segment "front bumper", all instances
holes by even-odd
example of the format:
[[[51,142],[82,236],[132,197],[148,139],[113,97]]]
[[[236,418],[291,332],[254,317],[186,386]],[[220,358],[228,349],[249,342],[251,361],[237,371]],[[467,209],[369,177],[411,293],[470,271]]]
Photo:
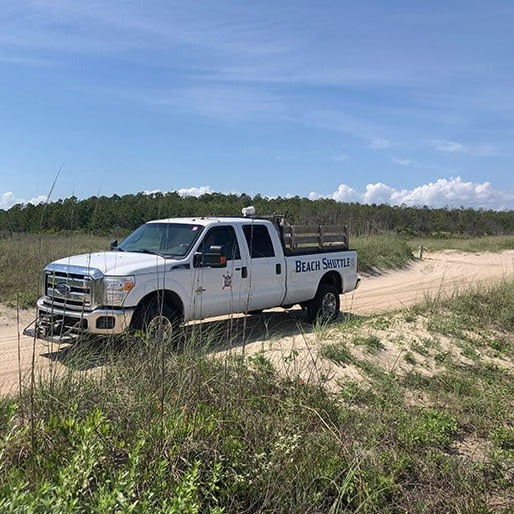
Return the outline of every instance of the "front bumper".
[[[92,335],[106,336],[111,335],[118,335],[127,330],[130,325],[135,308],[100,308],[89,311],[79,311],[55,308],[49,309],[42,298],[37,301],[38,311],[37,318],[23,331],[24,335],[58,343],[72,342],[81,336]]]

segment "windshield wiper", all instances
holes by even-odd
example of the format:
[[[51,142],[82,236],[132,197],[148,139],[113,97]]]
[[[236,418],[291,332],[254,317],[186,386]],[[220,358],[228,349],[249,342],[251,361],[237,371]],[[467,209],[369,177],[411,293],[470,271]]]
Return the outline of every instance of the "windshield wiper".
[[[142,253],[156,255],[163,257],[163,256],[161,253],[147,249],[148,248],[141,248],[143,249],[133,250],[133,251],[138,253]]]

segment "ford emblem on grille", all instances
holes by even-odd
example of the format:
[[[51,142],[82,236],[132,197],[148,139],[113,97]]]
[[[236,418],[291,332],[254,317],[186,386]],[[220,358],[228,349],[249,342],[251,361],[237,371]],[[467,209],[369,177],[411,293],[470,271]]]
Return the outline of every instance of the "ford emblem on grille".
[[[64,295],[68,295],[71,291],[71,286],[65,283],[59,283],[57,284],[56,284],[55,288],[60,294]]]

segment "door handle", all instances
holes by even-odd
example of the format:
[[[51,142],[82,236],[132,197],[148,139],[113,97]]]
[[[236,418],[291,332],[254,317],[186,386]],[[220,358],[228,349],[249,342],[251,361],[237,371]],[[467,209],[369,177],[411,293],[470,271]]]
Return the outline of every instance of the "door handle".
[[[280,275],[282,270],[281,269],[281,265],[282,264],[278,263],[276,265],[276,274],[279,275]]]
[[[241,277],[243,278],[247,278],[248,274],[248,271],[246,266],[243,266],[241,269]]]

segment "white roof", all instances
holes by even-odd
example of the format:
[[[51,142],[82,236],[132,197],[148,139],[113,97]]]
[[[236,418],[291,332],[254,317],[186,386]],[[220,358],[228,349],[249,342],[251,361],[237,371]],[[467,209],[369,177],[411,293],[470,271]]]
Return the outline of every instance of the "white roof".
[[[148,223],[172,223],[195,224],[205,226],[218,223],[226,223],[230,224],[245,223],[250,223],[253,221],[257,221],[261,222],[266,221],[258,218],[242,217],[219,217],[214,216],[210,217],[193,217],[175,218],[171,218],[156,220],[149,221]]]

